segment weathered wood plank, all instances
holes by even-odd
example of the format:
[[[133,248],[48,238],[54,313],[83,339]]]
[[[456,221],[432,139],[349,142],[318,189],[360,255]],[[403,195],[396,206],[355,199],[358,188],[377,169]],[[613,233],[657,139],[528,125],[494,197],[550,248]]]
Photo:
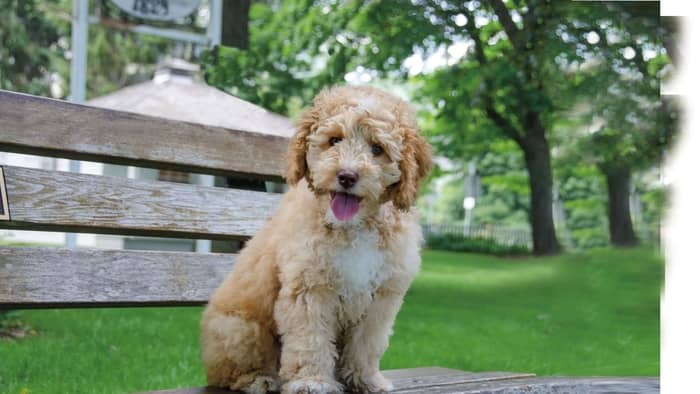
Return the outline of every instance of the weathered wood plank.
[[[403,392],[403,390],[410,390],[429,389],[444,386],[468,382],[472,383],[523,378],[524,377],[533,377],[533,374],[529,374],[502,372],[488,372],[472,373],[451,369],[435,367],[426,367],[422,368],[403,369],[383,371],[384,375],[391,380],[395,388],[394,392]],[[212,387],[199,387],[197,388],[186,388],[155,391],[151,393],[164,394],[217,394],[232,393],[229,391]]]
[[[139,394],[146,394],[150,393],[155,394],[230,394],[233,392],[230,390],[221,388],[213,387],[196,387],[192,388],[185,388],[171,389],[152,391],[139,392]]]
[[[564,377],[547,377],[543,378],[523,377],[521,375],[534,376],[530,374],[515,374],[499,372],[490,372],[472,373],[441,368],[417,368],[388,371],[384,371],[385,376],[389,377],[394,383],[396,392],[404,394],[409,393],[431,393],[454,394],[461,393],[484,394],[488,393],[511,394],[522,393],[545,394],[585,394],[589,393],[598,394],[609,393],[628,394],[636,393],[645,394],[659,393],[659,379],[651,377],[595,377],[591,378],[583,377],[572,378]],[[198,387],[155,391],[149,392],[156,394],[222,394],[232,392],[227,390],[210,387]],[[397,386],[404,383],[398,383],[411,376],[419,382],[411,386]],[[449,379],[458,375],[463,378],[461,382]],[[431,380],[433,384],[429,386],[424,384],[427,380]],[[494,377],[484,381],[484,377],[490,375]],[[502,373],[500,378],[495,376]]]
[[[0,308],[75,307],[79,306],[176,305],[203,305],[232,267],[236,254],[202,254],[192,253],[81,249],[21,248],[0,248]]]
[[[574,378],[562,377],[543,377],[541,378],[534,378],[495,380],[472,383],[464,383],[448,385],[438,385],[430,387],[424,387],[408,388],[396,391],[405,394],[411,393],[450,394],[482,394],[487,393],[510,394],[528,393],[535,394],[608,394],[612,393],[621,394],[654,394],[659,393],[659,379],[650,377],[578,377]]]
[[[249,237],[255,234],[273,212],[281,196],[276,194],[163,182],[157,182],[14,167],[4,167],[11,221],[0,221],[0,228],[17,228],[33,230],[62,231],[217,239],[236,239]]]
[[[494,372],[468,372],[451,369],[434,367],[428,368],[420,368],[396,370],[389,370],[384,372],[385,376],[392,381],[396,392],[406,389],[434,388],[439,386],[492,381],[497,380],[516,379],[535,376],[534,374],[528,373]]]
[[[287,138],[170,120],[111,110],[0,90],[0,151],[15,152],[137,166],[158,168],[219,175],[235,175],[246,174],[276,180],[281,178],[283,158],[287,145]]]

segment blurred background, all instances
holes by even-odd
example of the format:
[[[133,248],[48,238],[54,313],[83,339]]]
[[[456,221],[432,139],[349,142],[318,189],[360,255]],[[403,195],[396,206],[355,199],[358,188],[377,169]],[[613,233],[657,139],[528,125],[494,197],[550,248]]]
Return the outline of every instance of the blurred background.
[[[495,242],[463,242],[462,248],[496,248],[517,245],[541,255],[608,245],[626,246],[642,242],[657,243],[669,184],[662,162],[675,136],[678,120],[677,105],[671,96],[659,96],[660,85],[672,75],[679,30],[674,18],[659,16],[659,2],[590,2],[388,1],[223,1],[216,43],[212,46],[211,7],[207,1],[193,1],[189,13],[169,21],[157,17],[159,1],[89,1],[89,19],[82,99],[89,104],[176,118],[188,96],[198,110],[210,107],[207,92],[165,89],[164,80],[189,77],[292,120],[320,89],[339,83],[379,85],[411,101],[419,112],[422,129],[435,148],[437,165],[419,203],[430,242],[442,235],[474,239],[491,239]],[[71,0],[37,1],[7,1],[2,10],[0,88],[63,99],[71,98]],[[154,17],[126,11],[151,5]],[[127,176],[127,170],[109,167],[106,173]],[[95,165],[83,164],[83,171],[106,172]],[[284,122],[267,128],[289,133]],[[162,176],[157,174],[130,171],[134,177]],[[197,121],[218,116],[204,113]]]
[[[418,112],[421,129],[434,148],[436,164],[418,202],[426,240],[424,272],[411,290],[383,368],[436,364],[471,370],[520,370],[541,373],[658,375],[658,302],[663,266],[659,251],[663,220],[673,179],[665,169],[665,160],[676,138],[680,119],[678,98],[659,94],[679,65],[679,21],[675,18],[659,16],[659,1],[581,2],[538,0],[389,0],[385,1],[235,0],[170,1],[166,0],[3,0],[0,9],[0,88],[122,110],[284,136],[292,134],[294,119],[320,89],[337,84],[368,84],[384,88],[410,101]],[[240,243],[0,230],[0,244],[202,251],[237,251]],[[198,175],[0,152],[1,164],[282,192],[284,185],[241,179],[207,178]],[[179,315],[154,310],[150,312],[173,324],[173,343],[176,366],[157,376],[115,379],[116,390],[202,383],[195,343],[197,312],[184,308]],[[18,337],[31,337],[66,312],[25,313],[12,319]],[[91,325],[109,324],[144,327],[143,309],[131,315],[105,309],[86,319]],[[19,363],[50,345],[0,341],[0,356],[14,357]],[[0,380],[12,383],[13,392],[32,387],[32,380],[0,365]],[[143,346],[96,338],[98,348],[115,355],[121,346]],[[69,330],[78,330],[84,311],[77,311]],[[455,346],[469,346],[468,356],[451,354]],[[579,343],[562,355],[570,341]]]

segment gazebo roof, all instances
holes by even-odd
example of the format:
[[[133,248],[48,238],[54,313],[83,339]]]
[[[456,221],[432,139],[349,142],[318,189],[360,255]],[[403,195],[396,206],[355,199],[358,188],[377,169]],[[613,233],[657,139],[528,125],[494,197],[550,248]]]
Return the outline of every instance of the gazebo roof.
[[[89,100],[87,104],[95,106],[176,120],[279,136],[290,137],[294,131],[293,124],[288,118],[221,91],[197,80],[193,75],[198,70],[198,66],[179,60],[169,60],[159,67],[152,80],[127,87],[106,95]]]

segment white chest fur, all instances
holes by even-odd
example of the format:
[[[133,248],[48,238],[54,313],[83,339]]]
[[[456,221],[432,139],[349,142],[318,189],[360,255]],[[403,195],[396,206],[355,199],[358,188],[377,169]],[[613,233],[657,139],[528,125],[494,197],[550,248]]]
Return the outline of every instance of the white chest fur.
[[[337,284],[340,295],[347,301],[352,298],[369,296],[389,276],[385,266],[383,253],[379,249],[379,236],[376,231],[358,231],[351,243],[337,251],[333,262],[337,273]]]

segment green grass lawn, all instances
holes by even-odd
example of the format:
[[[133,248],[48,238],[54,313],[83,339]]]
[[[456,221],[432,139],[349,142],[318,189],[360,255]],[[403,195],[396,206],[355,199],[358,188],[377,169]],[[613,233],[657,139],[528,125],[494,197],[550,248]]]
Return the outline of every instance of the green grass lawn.
[[[626,250],[599,250],[550,258],[503,259],[488,256],[432,251],[425,251],[422,273],[410,290],[396,324],[390,347],[381,363],[384,369],[424,366],[441,366],[473,371],[523,371],[546,375],[659,375],[659,297],[663,274],[663,263],[658,251],[644,248]],[[20,316],[39,331],[39,335],[18,341],[0,341],[0,393],[30,393],[117,393],[200,385],[204,385],[203,372],[199,362],[198,324],[201,308],[145,308],[133,309],[35,310],[21,312]]]

